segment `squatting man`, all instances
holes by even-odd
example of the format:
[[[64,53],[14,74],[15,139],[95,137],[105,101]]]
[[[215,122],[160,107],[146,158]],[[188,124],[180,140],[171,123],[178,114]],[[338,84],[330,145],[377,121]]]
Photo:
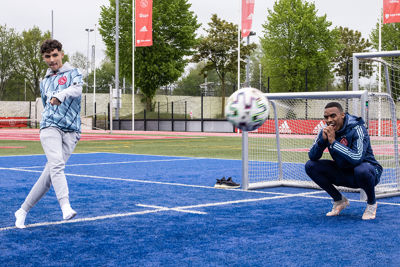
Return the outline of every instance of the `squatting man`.
[[[342,186],[352,188],[360,188],[364,190],[367,196],[367,206],[363,214],[362,219],[366,220],[375,219],[376,215],[377,205],[375,195],[375,186],[379,183],[383,168],[377,161],[374,156],[371,146],[370,139],[362,118],[354,116],[344,112],[340,103],[334,102],[330,102],[325,106],[324,115],[324,120],[327,126],[320,131],[316,139],[309,152],[309,160],[305,165],[306,172],[310,178],[333,198],[334,203],[331,211],[326,214],[326,216],[336,216],[349,205],[348,199],[339,192],[335,186]],[[327,147],[333,160],[321,159],[323,152]]]

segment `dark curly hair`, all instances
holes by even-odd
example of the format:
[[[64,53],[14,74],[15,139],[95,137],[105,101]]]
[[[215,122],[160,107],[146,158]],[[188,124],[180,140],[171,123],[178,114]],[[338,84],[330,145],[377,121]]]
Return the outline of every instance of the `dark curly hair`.
[[[61,51],[62,49],[62,45],[58,40],[52,39],[47,39],[49,40],[45,40],[41,46],[41,54],[43,55],[45,53],[49,53],[56,49],[58,49],[58,51]]]
[[[325,109],[333,107],[339,108],[337,109],[341,112],[343,112],[343,108],[340,103],[336,102],[332,102],[328,103],[325,107]]]

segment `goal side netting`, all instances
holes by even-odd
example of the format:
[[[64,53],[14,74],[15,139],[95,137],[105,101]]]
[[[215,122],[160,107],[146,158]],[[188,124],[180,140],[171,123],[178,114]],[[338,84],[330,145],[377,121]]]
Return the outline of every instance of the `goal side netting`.
[[[363,118],[369,131],[372,147],[376,158],[384,168],[380,183],[376,188],[377,197],[396,195],[400,193],[399,166],[397,136],[396,106],[392,98],[388,93],[373,93],[364,90],[358,91],[305,92],[301,93],[278,93],[264,94],[269,101],[270,109],[270,118],[256,131],[243,133],[243,143],[242,150],[243,168],[242,185],[244,189],[253,189],[280,186],[286,186],[312,188],[319,188],[305,173],[304,165],[308,160],[308,152],[317,135],[324,125],[322,118],[325,105],[333,101],[341,103],[346,112]],[[331,159],[327,149],[323,154],[322,158]],[[354,191],[354,189],[344,188],[338,188],[342,190]],[[381,123],[381,129],[378,135],[378,123]],[[379,121],[377,117],[379,109],[381,116]]]

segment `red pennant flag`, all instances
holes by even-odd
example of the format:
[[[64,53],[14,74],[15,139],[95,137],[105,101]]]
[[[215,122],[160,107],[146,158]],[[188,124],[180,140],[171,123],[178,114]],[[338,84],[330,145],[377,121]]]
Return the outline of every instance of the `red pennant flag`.
[[[153,46],[152,33],[152,12],[153,0],[135,0],[135,40],[137,47],[149,46]]]
[[[383,22],[384,24],[389,23],[395,23],[400,22],[400,0],[383,0]]]
[[[243,38],[248,36],[250,34],[252,25],[252,21],[254,13],[254,10],[255,0],[242,0],[242,17],[241,22],[242,20],[241,33]]]

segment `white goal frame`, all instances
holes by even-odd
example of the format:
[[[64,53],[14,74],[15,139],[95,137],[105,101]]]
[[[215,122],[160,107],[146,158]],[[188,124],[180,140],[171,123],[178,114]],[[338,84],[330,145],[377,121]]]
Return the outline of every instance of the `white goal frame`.
[[[368,124],[368,103],[369,99],[377,96],[389,99],[389,103],[392,114],[391,118],[393,122],[394,151],[398,151],[397,128],[397,123],[395,109],[395,105],[390,95],[386,93],[369,93],[365,90],[361,91],[339,91],[317,92],[282,93],[272,93],[264,94],[267,98],[272,108],[270,112],[271,116],[273,116],[275,123],[275,129],[279,129],[278,124],[278,116],[275,101],[293,99],[310,99],[331,100],[336,98],[343,99],[354,100],[353,105],[353,114],[361,116]],[[308,181],[297,181],[283,177],[284,174],[281,154],[279,130],[275,131],[276,139],[277,160],[279,171],[277,179],[272,181],[256,182],[249,181],[249,139],[247,131],[242,133],[242,189],[247,190],[271,187],[286,186],[308,188],[319,188],[311,179]],[[390,178],[397,184],[395,189],[393,191],[393,186],[388,190],[384,189],[376,192],[377,198],[379,198],[400,195],[400,176],[399,157],[398,153],[394,153],[395,162],[396,162],[394,173],[396,177]],[[349,191],[354,191],[354,189],[340,188]]]
[[[360,82],[359,81],[359,75],[360,71],[359,66],[360,59],[368,59],[386,57],[391,57],[400,56],[400,51],[382,51],[380,52],[371,52],[357,53],[353,53],[353,91],[358,91]],[[386,81],[389,81],[389,73],[387,65],[383,64],[385,75],[385,77]],[[388,94],[391,95],[391,87],[390,82],[386,82],[386,88]],[[379,60],[375,60],[378,61],[379,63]]]

